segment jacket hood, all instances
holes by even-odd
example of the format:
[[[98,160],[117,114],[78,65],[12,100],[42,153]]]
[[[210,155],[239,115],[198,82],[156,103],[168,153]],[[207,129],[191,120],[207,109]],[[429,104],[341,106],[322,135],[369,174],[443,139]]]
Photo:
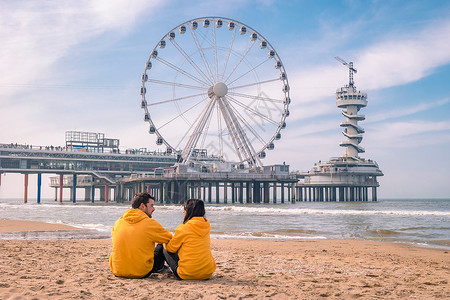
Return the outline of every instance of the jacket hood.
[[[144,219],[148,217],[146,213],[139,209],[138,209],[131,208],[126,211],[125,212],[122,218],[128,223],[130,224],[134,224],[139,222]]]
[[[210,233],[211,226],[209,222],[206,218],[202,217],[194,217],[189,220],[189,221],[185,223],[185,226],[189,228],[193,232],[198,235],[200,236],[204,236]]]

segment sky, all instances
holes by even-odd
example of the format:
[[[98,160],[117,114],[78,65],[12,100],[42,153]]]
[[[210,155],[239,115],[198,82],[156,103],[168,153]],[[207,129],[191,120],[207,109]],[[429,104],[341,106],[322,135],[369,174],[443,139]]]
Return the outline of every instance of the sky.
[[[368,106],[360,111],[367,119],[358,123],[366,130],[361,145],[367,151],[359,156],[377,161],[385,176],[379,178],[378,198],[450,198],[450,1],[425,1],[282,1],[262,0],[199,1],[115,0],[41,1],[1,0],[0,8],[0,143],[65,146],[64,133],[71,130],[105,133],[106,137],[119,139],[121,148],[155,148],[154,136],[148,135],[148,124],[144,122],[139,92],[142,72],[151,51],[162,37],[172,29],[191,19],[207,16],[227,17],[246,24],[261,33],[272,45],[283,62],[289,80],[291,105],[282,138],[264,160],[265,165],[286,162],[292,171],[306,171],[312,168],[315,162],[343,155],[345,151],[338,143],[345,140],[339,123],[345,120],[335,102],[335,90],[348,83],[348,69],[333,57],[338,56],[347,61],[352,61],[358,71],[354,77],[356,88],[368,94]],[[1,176],[0,198],[18,194],[17,181],[23,186],[23,178],[10,174]],[[13,188],[8,182],[17,183]]]

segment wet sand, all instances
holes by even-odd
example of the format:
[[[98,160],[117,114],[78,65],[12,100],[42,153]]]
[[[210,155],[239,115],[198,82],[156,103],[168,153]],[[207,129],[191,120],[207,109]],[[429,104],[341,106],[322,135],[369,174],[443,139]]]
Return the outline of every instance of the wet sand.
[[[450,297],[450,253],[446,250],[422,248],[404,244],[355,240],[277,241],[212,239],[212,251],[217,263],[217,269],[212,278],[206,281],[178,281],[170,272],[152,275],[144,279],[129,279],[115,277],[109,270],[108,260],[112,247],[112,239],[92,239],[88,240],[0,240],[0,299],[216,299],[394,299],[445,299]],[[11,230],[74,230],[70,226],[33,222],[0,220],[0,231]]]

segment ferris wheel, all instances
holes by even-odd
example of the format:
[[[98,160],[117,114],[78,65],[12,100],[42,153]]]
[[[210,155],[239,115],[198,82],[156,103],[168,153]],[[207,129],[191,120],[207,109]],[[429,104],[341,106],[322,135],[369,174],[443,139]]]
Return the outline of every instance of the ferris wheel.
[[[142,97],[141,108],[145,110],[144,120],[149,123],[149,133],[155,135],[157,145],[168,153],[178,153],[181,164],[202,157],[215,157],[228,162],[234,162],[252,168],[263,166],[261,161],[266,155],[268,150],[273,150],[275,146],[274,141],[281,139],[281,130],[287,126],[285,120],[289,113],[288,107],[290,102],[288,78],[282,61],[273,47],[262,35],[252,28],[242,23],[228,18],[212,17],[203,17],[188,21],[177,26],[164,35],[153,49],[146,63],[140,91]]]

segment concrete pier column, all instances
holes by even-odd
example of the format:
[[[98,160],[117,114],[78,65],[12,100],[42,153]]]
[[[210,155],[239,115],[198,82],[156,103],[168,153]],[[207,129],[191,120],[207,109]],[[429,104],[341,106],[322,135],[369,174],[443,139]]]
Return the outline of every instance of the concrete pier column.
[[[228,203],[227,202],[228,187],[228,183],[226,182],[224,182],[224,204]]]
[[[58,190],[58,186],[57,188],[56,186],[55,191],[54,201],[57,201]]]
[[[285,201],[285,192],[284,183],[281,183],[281,203],[284,203]]]
[[[62,203],[63,193],[63,184],[64,178],[63,174],[60,174],[59,177],[59,189],[60,187],[59,193],[60,191],[59,196],[59,202]]]
[[[91,202],[94,203],[95,193],[95,189],[94,180],[96,179],[92,178],[91,193]]]
[[[251,203],[250,200],[250,184],[251,183],[247,182],[245,184],[245,203]]]
[[[199,181],[197,187],[197,193],[196,198],[199,199],[203,199],[202,196],[202,183],[203,182]]]
[[[288,183],[287,187],[288,197],[287,201],[288,199],[288,202],[291,202],[291,198],[292,192],[291,191],[291,187]]]
[[[253,188],[253,184],[254,183],[250,182],[248,184],[248,202],[246,203],[253,203],[253,191],[252,193]]]
[[[105,185],[105,203],[108,203],[109,199],[109,185]]]
[[[212,203],[212,184],[210,181],[208,184],[208,203]]]
[[[269,184],[268,182],[264,182],[263,185],[263,202],[265,203],[269,203]]]
[[[253,185],[253,195],[254,203],[261,203],[261,191],[260,182],[254,182]]]
[[[232,199],[232,203],[235,203],[236,197],[236,193],[235,184],[233,181],[231,184]]]
[[[220,202],[220,182],[217,181],[216,184],[216,188],[215,186],[216,192],[216,204],[219,204]]]
[[[158,198],[160,203],[163,203],[163,197],[164,189],[163,182],[160,182],[159,185],[159,189],[158,196],[159,196]]]
[[[291,183],[291,203],[295,203],[297,200],[297,192],[295,183]]]
[[[73,203],[76,203],[76,196],[77,180],[77,174],[73,174],[73,188],[72,192],[73,194],[72,199]]]
[[[84,201],[90,201],[91,199],[91,187],[85,187],[84,190]]]
[[[41,201],[41,191],[42,179],[42,175],[43,174],[39,173],[37,175],[37,203],[39,204]]]
[[[277,203],[277,184],[275,181],[272,185],[272,193],[273,203]]]
[[[104,202],[105,200],[105,189],[102,185],[100,188],[99,186],[100,197],[100,201]]]
[[[377,201],[377,194],[376,187],[372,187],[372,201]]]
[[[27,203],[28,193],[28,174],[24,174],[24,203]]]
[[[239,203],[243,203],[243,197],[244,183],[242,182],[240,182],[239,186],[239,190],[238,197]]]

